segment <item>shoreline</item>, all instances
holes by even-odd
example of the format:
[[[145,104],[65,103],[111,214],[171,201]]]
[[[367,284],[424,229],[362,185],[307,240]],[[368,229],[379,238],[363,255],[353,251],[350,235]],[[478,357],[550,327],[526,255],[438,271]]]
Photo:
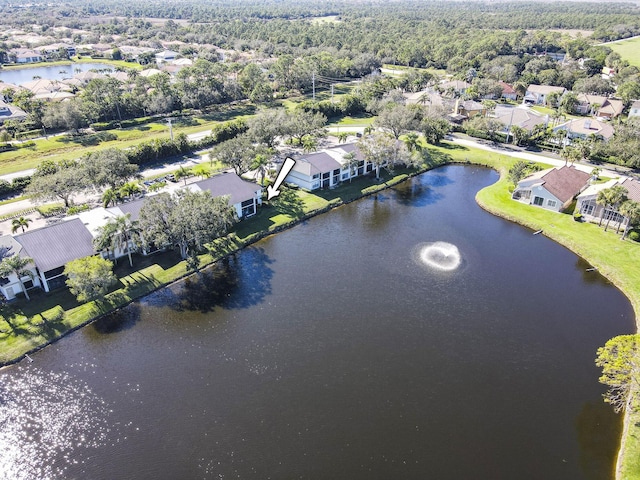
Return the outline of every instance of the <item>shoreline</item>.
[[[629,279],[624,280],[615,275],[613,267],[602,263],[585,251],[586,245],[573,244],[544,222],[532,218],[514,214],[500,208],[500,201],[485,198],[486,194],[503,188],[507,168],[514,160],[502,155],[496,159],[490,156],[488,162],[479,155],[475,162],[466,155],[475,153],[467,151],[463,158],[455,159],[451,152],[446,152],[446,144],[437,148],[438,152],[446,153],[444,161],[432,161],[418,169],[395,176],[388,180],[372,184],[362,190],[360,195],[353,198],[328,200],[327,205],[306,212],[302,216],[251,234],[241,240],[233,232],[222,239],[224,250],[219,255],[205,254],[210,256],[210,260],[205,263],[200,270],[204,270],[221,260],[262,239],[290,228],[312,217],[331,211],[335,208],[378,193],[401,183],[413,177],[442,166],[451,165],[475,165],[493,169],[498,172],[499,178],[496,182],[481,189],[475,196],[476,203],[484,210],[496,216],[536,231],[544,228],[544,235],[573,252],[597,268],[602,275],[624,294],[633,308],[637,333],[640,322],[640,292],[630,291]],[[10,365],[20,362],[28,355],[36,352],[56,342],[67,335],[131,304],[162,288],[172,285],[199,272],[186,271],[169,281],[133,297],[109,310],[104,312],[66,330],[61,335],[16,356],[16,357],[0,363],[0,370]],[[630,435],[631,419],[630,409],[625,409],[619,448],[614,466],[616,480],[621,480],[627,444],[626,439]]]

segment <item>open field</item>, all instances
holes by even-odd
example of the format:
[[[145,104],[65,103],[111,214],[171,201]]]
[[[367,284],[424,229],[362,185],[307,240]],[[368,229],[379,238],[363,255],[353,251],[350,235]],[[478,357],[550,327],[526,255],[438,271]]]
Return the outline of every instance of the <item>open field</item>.
[[[616,42],[607,43],[606,46],[610,47],[614,51],[620,54],[623,59],[629,61],[630,64],[640,67],[640,37],[635,37],[635,38],[627,40]]]

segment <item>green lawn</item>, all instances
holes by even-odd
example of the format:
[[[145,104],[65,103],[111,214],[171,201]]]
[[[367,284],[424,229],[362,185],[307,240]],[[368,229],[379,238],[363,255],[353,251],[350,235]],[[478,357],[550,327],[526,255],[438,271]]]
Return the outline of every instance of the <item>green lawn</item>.
[[[615,52],[619,53],[623,60],[627,60],[631,64],[640,67],[640,38],[636,38],[632,39],[619,42],[611,43],[607,43],[606,46],[610,48]]]
[[[598,225],[576,222],[570,214],[560,214],[511,201],[505,174],[516,159],[502,155],[445,142],[437,147],[429,146],[427,150],[429,155],[421,171],[452,162],[485,165],[501,172],[501,180],[477,193],[476,199],[483,208],[495,214],[528,227],[535,231],[543,229],[543,234],[576,252],[620,288],[629,299],[637,314],[640,310],[640,271],[637,267],[637,260],[640,256],[640,243],[624,241],[613,231],[605,232]],[[123,305],[187,274],[186,265],[172,251],[164,254],[148,257],[137,257],[132,270],[124,260],[115,270],[120,282],[102,303],[91,302],[80,306],[65,289],[48,294],[38,293],[31,302],[20,300],[5,306],[0,323],[0,364],[21,357],[27,352],[61,336],[66,332],[87,323],[100,314]],[[307,217],[367,194],[384,189],[420,172],[397,169],[393,174],[386,174],[377,182],[370,178],[361,178],[332,190],[313,193],[283,187],[280,196],[264,205],[257,215],[238,224],[229,236],[214,243],[211,252],[201,257],[202,264],[209,264],[227,254],[267,234],[289,226]],[[626,442],[622,479],[640,479],[640,411],[632,415]]]
[[[45,139],[34,140],[35,146],[0,153],[0,175],[16,172],[37,167],[45,159],[57,161],[75,159],[87,153],[113,147],[123,149],[134,146],[141,142],[162,138],[169,138],[169,128],[166,122],[151,121],[143,125],[121,129],[116,129],[91,135],[74,136],[52,136]],[[202,132],[209,130],[215,125],[232,118],[248,118],[254,111],[254,107],[243,106],[231,112],[227,111],[216,112],[192,119],[178,119],[173,124],[173,135],[183,133],[187,135]],[[101,141],[101,136],[107,133],[116,135],[117,139],[108,141]]]

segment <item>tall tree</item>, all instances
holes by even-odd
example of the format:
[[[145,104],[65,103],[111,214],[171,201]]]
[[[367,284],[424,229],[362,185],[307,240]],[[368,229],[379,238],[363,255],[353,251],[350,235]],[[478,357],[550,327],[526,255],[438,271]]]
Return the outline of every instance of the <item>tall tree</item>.
[[[396,140],[404,133],[414,128],[416,118],[415,111],[405,105],[394,103],[390,103],[381,110],[375,122],[375,126],[386,130],[390,132]]]
[[[378,132],[362,137],[358,142],[358,147],[367,162],[372,163],[376,171],[376,179],[380,179],[380,169],[384,166],[387,170],[391,171],[396,164],[409,162],[411,157],[403,142],[397,141],[394,136],[387,132]]]
[[[6,276],[10,274],[14,274],[16,275],[27,300],[31,300],[22,278],[26,276],[33,278],[33,273],[24,267],[32,263],[32,259],[28,257],[22,257],[17,254],[14,254],[10,256],[3,258],[0,264],[0,276]]]
[[[80,176],[76,168],[61,168],[54,173],[47,175],[34,175],[29,186],[27,188],[27,193],[31,195],[36,201],[49,200],[54,200],[58,199],[63,201],[67,209],[70,205],[74,195],[86,189],[86,182],[81,174]]]
[[[114,190],[118,190],[127,182],[132,178],[136,177],[139,169],[137,165],[130,163],[126,155],[122,150],[115,148],[109,148],[88,154],[84,159],[82,164],[84,172],[89,182],[97,188],[108,186]]]
[[[604,396],[605,402],[610,403],[617,413],[626,408],[631,391],[636,391],[640,385],[640,334],[618,336],[607,341],[604,347],[600,347],[597,351],[596,365],[602,368],[602,374],[599,381],[609,387]]]
[[[114,263],[99,256],[90,256],[71,261],[65,265],[64,273],[67,278],[66,283],[72,294],[76,296],[78,302],[84,303],[96,300],[101,300],[108,291],[111,286],[116,283],[117,279],[112,271]]]
[[[99,229],[97,237],[94,240],[94,244],[98,250],[106,249],[112,252],[119,250],[127,254],[130,266],[132,266],[132,258],[131,254],[140,243],[140,230],[136,221],[132,221],[129,212],[125,215],[121,215],[114,218],[110,218],[106,224]]]
[[[177,247],[182,258],[187,260],[189,267],[197,269],[199,262],[197,255],[203,250],[206,244],[227,233],[229,226],[235,221],[235,210],[229,205],[226,197],[212,197],[208,191],[194,192],[186,190],[182,190],[174,195],[165,193],[157,195],[146,200],[140,212],[140,227],[144,234],[144,241],[148,244],[153,244],[157,246],[170,245]]]
[[[214,148],[210,154],[210,158],[215,158],[227,166],[233,168],[237,175],[241,175],[249,170],[256,153],[256,148],[251,141],[247,134],[243,134],[219,144]]]

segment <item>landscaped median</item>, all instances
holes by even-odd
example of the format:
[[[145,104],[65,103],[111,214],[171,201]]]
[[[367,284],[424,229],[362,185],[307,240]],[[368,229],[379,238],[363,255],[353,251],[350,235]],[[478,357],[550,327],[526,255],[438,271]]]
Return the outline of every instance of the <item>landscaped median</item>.
[[[622,241],[615,231],[604,232],[598,225],[575,222],[572,215],[556,213],[511,201],[505,174],[516,159],[502,155],[452,144],[446,143],[437,147],[428,147],[429,159],[419,170],[398,170],[391,174],[385,174],[380,183],[368,178],[358,178],[335,189],[311,193],[300,190],[285,189],[270,205],[266,205],[253,217],[239,223],[230,235],[214,243],[210,252],[200,257],[201,265],[208,265],[266,236],[291,226],[305,219],[401,182],[412,176],[447,163],[465,163],[483,165],[496,169],[501,173],[501,180],[477,193],[477,203],[490,212],[543,233],[581,256],[620,288],[630,300],[637,315],[640,310],[640,271],[637,267],[637,261],[640,256],[640,244],[628,240]],[[41,294],[29,302],[22,300],[8,307],[0,323],[0,364],[8,364],[113,310],[190,274],[184,261],[180,261],[175,253],[169,252],[158,256],[140,257],[132,270],[123,262],[115,269],[119,279],[117,289],[108,294],[103,301],[79,305],[65,289],[47,295]],[[625,435],[625,449],[621,459],[619,478],[629,479],[640,478],[640,421],[640,414],[627,415]]]

